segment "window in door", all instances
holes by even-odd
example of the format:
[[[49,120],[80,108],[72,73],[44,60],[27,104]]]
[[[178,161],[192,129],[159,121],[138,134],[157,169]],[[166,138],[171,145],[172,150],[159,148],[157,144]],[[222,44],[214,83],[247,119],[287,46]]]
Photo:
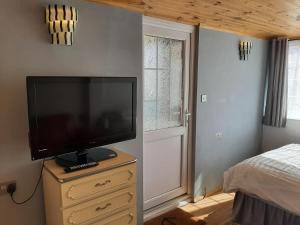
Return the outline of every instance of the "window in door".
[[[144,131],[150,131],[173,127],[177,127],[182,125],[183,78],[182,80],[183,68],[183,55],[184,45],[183,41],[160,37],[156,37],[145,34],[144,39]]]

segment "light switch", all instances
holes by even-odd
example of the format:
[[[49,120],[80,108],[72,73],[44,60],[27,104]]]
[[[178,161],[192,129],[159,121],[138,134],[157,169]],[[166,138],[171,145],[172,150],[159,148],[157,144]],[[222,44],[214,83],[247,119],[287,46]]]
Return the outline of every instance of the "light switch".
[[[201,101],[202,103],[206,103],[207,101],[207,95],[206,94],[202,94],[201,97]]]

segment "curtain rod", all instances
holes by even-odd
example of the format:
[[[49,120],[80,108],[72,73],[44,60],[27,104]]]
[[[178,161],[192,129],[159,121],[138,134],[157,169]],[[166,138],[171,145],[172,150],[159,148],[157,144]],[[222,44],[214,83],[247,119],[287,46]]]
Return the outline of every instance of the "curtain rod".
[[[288,41],[296,41],[300,40],[300,38],[288,38]]]

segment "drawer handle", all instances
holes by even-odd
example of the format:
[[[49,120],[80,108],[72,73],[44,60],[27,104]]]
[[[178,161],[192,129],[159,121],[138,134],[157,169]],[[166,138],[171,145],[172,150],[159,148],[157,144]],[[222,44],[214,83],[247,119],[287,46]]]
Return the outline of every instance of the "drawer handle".
[[[128,170],[129,174],[129,176],[128,180],[132,180],[130,179],[132,178],[134,174],[132,170]]]
[[[128,193],[130,197],[128,201],[129,202],[131,202],[132,198],[133,200],[134,194],[131,192]]]
[[[111,180],[106,180],[105,182],[101,183],[97,183],[93,186],[97,187],[100,187],[105,185],[111,183]]]
[[[98,206],[98,207],[94,210],[98,212],[99,211],[104,210],[112,205],[111,203],[108,203],[103,207]]]
[[[132,213],[130,213],[129,216],[130,218],[128,224],[130,224],[133,220],[134,217]]]

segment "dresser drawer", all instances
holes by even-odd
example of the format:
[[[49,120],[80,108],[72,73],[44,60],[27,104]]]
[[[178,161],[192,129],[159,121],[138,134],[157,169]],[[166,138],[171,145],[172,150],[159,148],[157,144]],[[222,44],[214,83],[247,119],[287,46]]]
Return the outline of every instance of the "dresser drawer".
[[[131,164],[129,165],[114,169],[110,171],[104,172],[100,174],[93,175],[76,180],[72,181],[62,184],[62,207],[64,208],[81,202],[90,199],[112,192],[129,186],[136,182],[135,180],[136,174],[135,164]]]
[[[110,194],[106,196],[94,199],[67,209],[63,210],[64,225],[74,225],[89,224],[93,222],[107,217],[118,212],[134,207],[136,203],[135,187],[133,186],[123,190]]]
[[[134,209],[130,209],[113,215],[108,218],[101,220],[95,223],[90,224],[92,225],[136,225],[136,212]]]

